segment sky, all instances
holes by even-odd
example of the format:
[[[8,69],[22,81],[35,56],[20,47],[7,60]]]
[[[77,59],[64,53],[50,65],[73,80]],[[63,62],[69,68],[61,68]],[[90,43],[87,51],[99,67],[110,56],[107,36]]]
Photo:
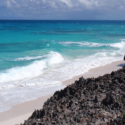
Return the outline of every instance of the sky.
[[[0,0],[0,19],[19,19],[24,20],[22,19],[28,20],[32,20],[30,19],[37,20],[125,20],[125,0]]]

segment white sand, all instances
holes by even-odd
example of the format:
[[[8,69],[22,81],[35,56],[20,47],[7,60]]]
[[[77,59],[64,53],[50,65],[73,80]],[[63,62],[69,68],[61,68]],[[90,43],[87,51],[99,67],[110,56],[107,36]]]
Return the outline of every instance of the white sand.
[[[24,120],[28,119],[31,115],[35,109],[41,109],[45,101],[51,96],[53,95],[46,95],[48,96],[39,97],[38,99],[26,102],[13,106],[10,110],[0,113],[0,125],[14,125],[18,123],[19,124],[24,122]]]
[[[51,96],[53,95],[49,95],[47,96],[43,96],[35,100],[26,102],[13,106],[10,110],[0,113],[0,125],[13,125],[23,123],[27,118],[31,116],[31,115],[35,109],[41,109],[45,101]],[[125,62],[123,61],[116,61],[118,62],[114,62],[110,64],[96,68],[89,70],[90,71],[84,74],[79,76],[77,76],[69,80],[63,82],[63,85],[67,86],[68,85],[72,83],[74,83],[74,81],[79,79],[79,77],[83,76],[85,78],[92,77],[96,77],[101,76],[107,73],[112,73],[110,72],[115,71],[119,69],[123,66]]]

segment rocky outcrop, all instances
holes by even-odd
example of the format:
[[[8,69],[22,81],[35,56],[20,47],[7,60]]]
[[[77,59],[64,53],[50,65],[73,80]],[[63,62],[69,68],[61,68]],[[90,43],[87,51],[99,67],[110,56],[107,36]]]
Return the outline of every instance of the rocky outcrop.
[[[125,123],[125,67],[123,67],[123,68],[110,74],[107,74],[103,76],[101,76],[97,78],[92,78],[84,79],[82,76],[77,82],[76,80],[74,84],[68,86],[63,90],[62,90],[55,92],[53,96],[45,102],[43,108],[39,110],[34,111],[32,115],[25,122],[25,123],[21,125],[124,125]]]

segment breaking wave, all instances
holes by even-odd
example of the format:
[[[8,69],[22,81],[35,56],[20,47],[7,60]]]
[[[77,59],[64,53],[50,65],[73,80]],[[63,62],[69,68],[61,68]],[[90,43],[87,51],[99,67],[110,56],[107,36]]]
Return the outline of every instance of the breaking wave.
[[[47,66],[52,66],[52,65],[60,63],[64,60],[62,56],[59,53],[51,51],[50,53],[44,56],[45,57],[46,57],[45,59],[37,61],[35,61],[31,64],[27,66],[17,67],[12,68],[0,73],[0,83],[8,82],[12,82],[13,81],[25,79],[29,78],[33,78],[43,74],[45,68],[49,67]],[[26,57],[22,58],[15,59],[17,60],[23,60],[36,59],[36,58],[38,59],[39,57],[32,58],[32,57]]]

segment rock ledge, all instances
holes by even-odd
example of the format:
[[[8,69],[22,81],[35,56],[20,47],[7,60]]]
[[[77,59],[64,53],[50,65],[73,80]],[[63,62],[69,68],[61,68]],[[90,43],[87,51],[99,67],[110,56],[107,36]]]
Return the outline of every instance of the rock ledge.
[[[125,123],[125,65],[123,68],[110,74],[107,74],[103,76],[101,76],[97,78],[92,78],[84,79],[82,76],[77,82],[76,80],[74,84],[68,86],[63,90],[55,92],[53,96],[44,103],[43,109],[39,110],[35,110],[28,120],[27,119],[24,123],[19,125],[124,125]]]

